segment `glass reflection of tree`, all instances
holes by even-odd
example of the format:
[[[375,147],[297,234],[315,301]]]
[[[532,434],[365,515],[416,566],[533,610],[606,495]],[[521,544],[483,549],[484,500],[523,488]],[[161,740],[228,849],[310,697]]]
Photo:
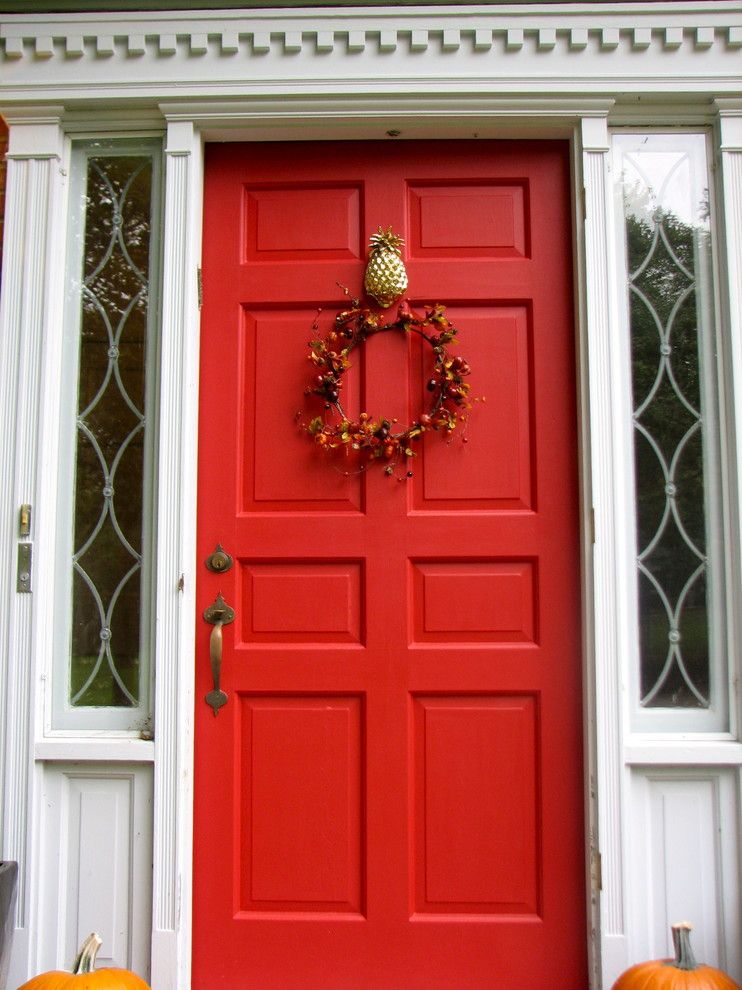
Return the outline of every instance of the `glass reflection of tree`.
[[[684,222],[667,209],[629,209],[625,217],[630,287],[630,311],[635,435],[642,704],[648,707],[709,707],[709,636],[707,594],[708,563],[704,498],[702,397],[696,267],[705,231]]]

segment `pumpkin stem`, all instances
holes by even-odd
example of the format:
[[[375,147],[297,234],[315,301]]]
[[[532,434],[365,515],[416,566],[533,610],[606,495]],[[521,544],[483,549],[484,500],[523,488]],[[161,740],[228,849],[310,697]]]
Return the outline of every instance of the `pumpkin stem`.
[[[84,941],[75,960],[72,971],[73,975],[87,974],[93,971],[98,951],[102,944],[102,940],[99,934],[95,933],[91,933]]]
[[[672,935],[675,952],[675,958],[671,965],[680,970],[687,971],[692,971],[698,968],[698,964],[694,956],[690,943],[690,933],[692,929],[692,925],[687,922],[683,922],[672,925]]]

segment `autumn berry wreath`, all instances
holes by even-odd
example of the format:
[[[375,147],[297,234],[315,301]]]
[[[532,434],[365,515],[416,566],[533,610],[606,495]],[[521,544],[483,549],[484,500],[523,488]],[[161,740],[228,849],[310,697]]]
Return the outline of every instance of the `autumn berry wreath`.
[[[449,438],[459,424],[465,423],[471,406],[468,397],[470,386],[464,380],[470,373],[469,364],[460,356],[451,356],[447,347],[457,336],[458,330],[449,320],[444,306],[438,304],[425,308],[424,315],[415,314],[406,299],[400,303],[395,321],[386,322],[382,315],[360,305],[356,299],[350,306],[336,315],[333,328],[326,337],[311,340],[309,358],[318,372],[305,394],[318,396],[324,403],[323,413],[312,419],[305,427],[317,444],[328,451],[342,449],[359,452],[362,460],[359,470],[364,470],[367,463],[376,460],[386,463],[386,473],[392,475],[397,462],[417,456],[412,445],[426,430],[438,431]],[[425,388],[430,395],[429,407],[404,429],[395,428],[397,420],[362,412],[355,420],[346,414],[340,399],[344,375],[351,365],[350,355],[371,336],[383,332],[415,333],[432,348],[435,369]]]

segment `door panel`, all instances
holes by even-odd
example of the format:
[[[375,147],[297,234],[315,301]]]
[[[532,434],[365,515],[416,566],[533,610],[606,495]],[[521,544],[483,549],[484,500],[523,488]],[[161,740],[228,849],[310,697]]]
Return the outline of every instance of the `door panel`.
[[[203,561],[219,542],[236,558],[232,571],[200,574],[197,642],[194,988],[497,988],[542,990],[586,988],[579,563],[568,148],[559,141],[218,146],[208,148],[206,169],[200,447],[199,558]],[[424,435],[409,480],[388,477],[378,466],[356,475],[314,446],[296,421],[318,411],[304,394],[312,368],[306,359],[315,317],[323,334],[346,301],[341,286],[360,293],[369,235],[380,225],[404,234],[411,305],[442,302],[462,334],[452,349],[468,358],[476,403],[464,436]],[[414,335],[381,334],[354,352],[343,395],[349,414],[366,411],[409,422],[422,412],[431,354]],[[235,622],[224,627],[223,687],[230,699],[216,717],[202,699],[210,688],[209,625],[199,617],[220,591],[236,611]]]
[[[537,827],[540,794],[536,731],[537,701],[533,694],[415,697],[415,758],[414,762],[416,911],[495,916],[522,915],[533,916],[539,913],[540,854]]]
[[[362,699],[358,696],[240,696],[242,730],[239,790],[242,797],[239,861],[240,911],[289,913],[293,916],[310,916],[330,912],[360,913],[363,909],[363,794]]]

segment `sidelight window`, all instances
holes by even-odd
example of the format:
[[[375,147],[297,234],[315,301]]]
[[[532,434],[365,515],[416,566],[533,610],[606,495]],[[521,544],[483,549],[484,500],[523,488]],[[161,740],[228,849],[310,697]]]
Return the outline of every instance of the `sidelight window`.
[[[66,343],[67,364],[63,398],[59,585],[63,590],[58,627],[67,631],[57,645],[53,719],[55,728],[141,730],[148,727],[150,708],[151,655],[152,511],[156,345],[157,228],[159,173],[159,145],[90,144],[77,147],[73,153],[72,232]]]
[[[625,268],[625,324],[629,341],[634,490],[638,660],[633,685],[635,728],[652,731],[718,731],[727,728],[724,522],[721,492],[722,452],[720,423],[722,386],[715,314],[712,251],[712,208],[706,137],[702,133],[641,133],[614,135],[614,157]]]

